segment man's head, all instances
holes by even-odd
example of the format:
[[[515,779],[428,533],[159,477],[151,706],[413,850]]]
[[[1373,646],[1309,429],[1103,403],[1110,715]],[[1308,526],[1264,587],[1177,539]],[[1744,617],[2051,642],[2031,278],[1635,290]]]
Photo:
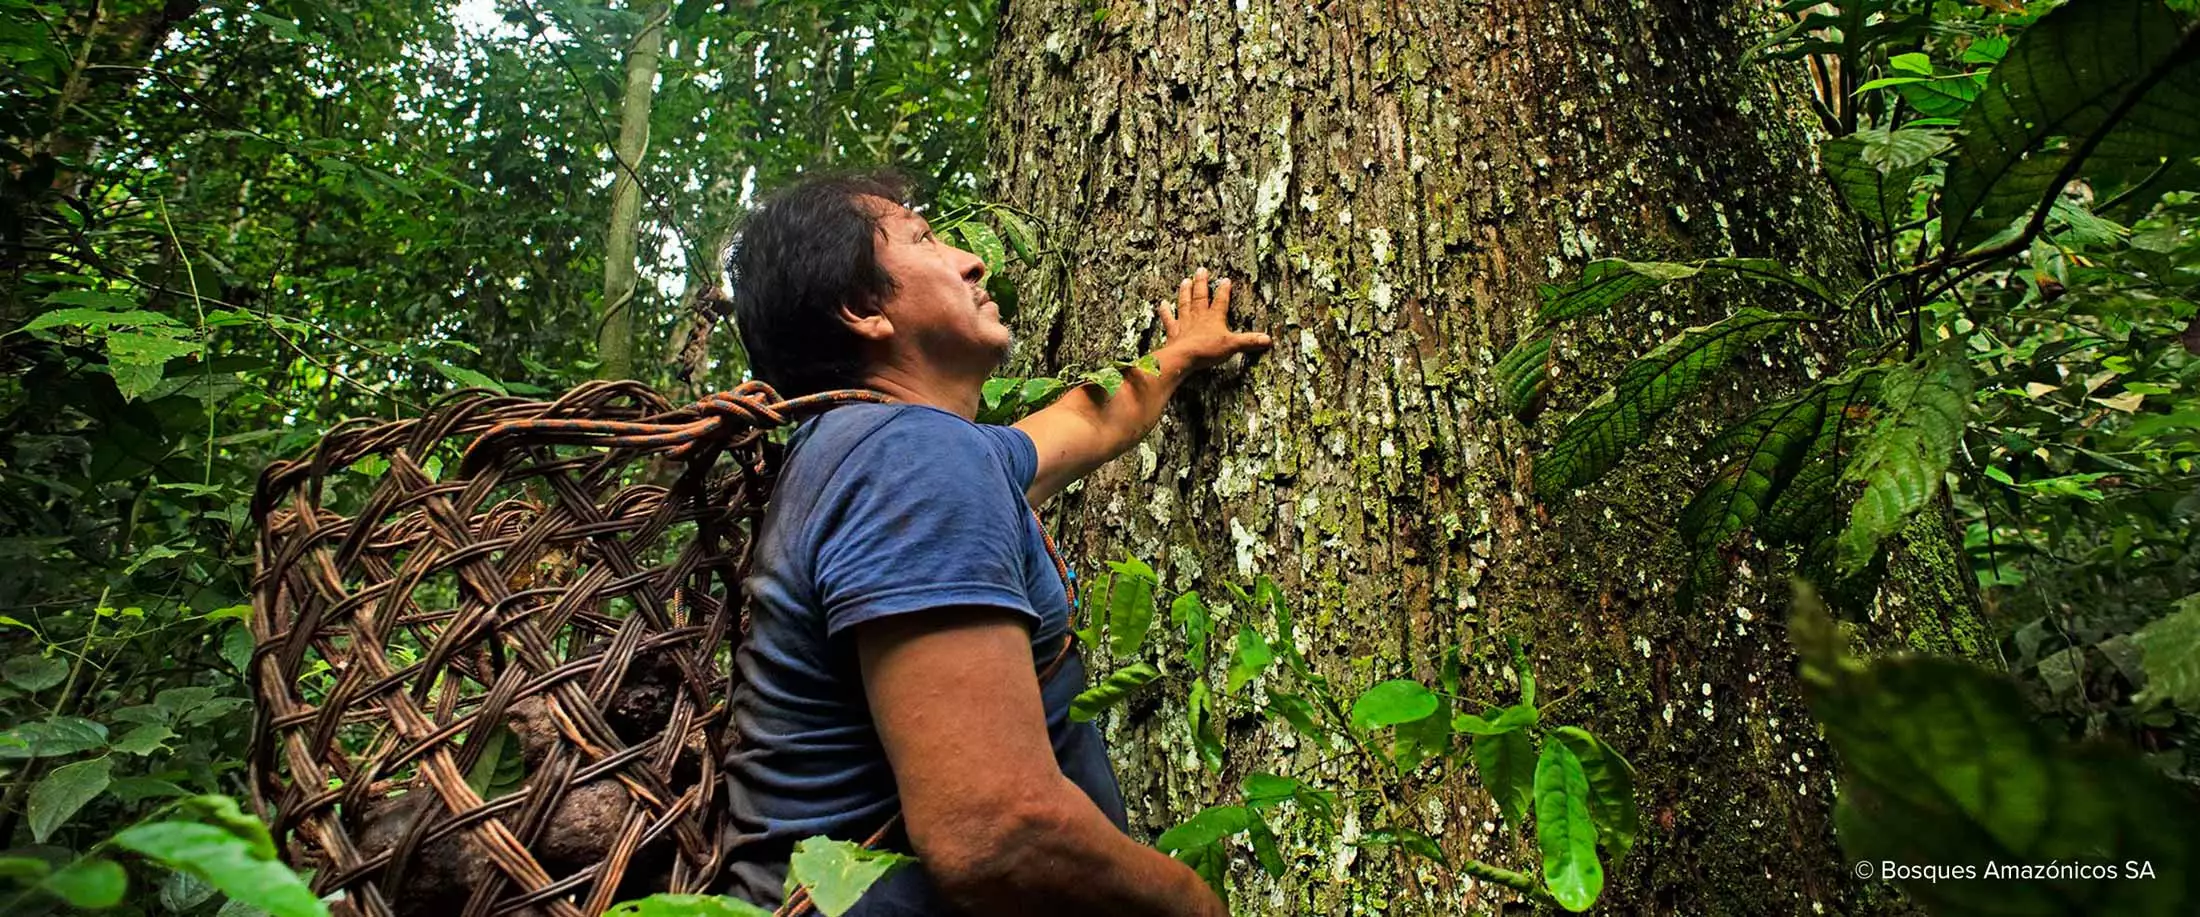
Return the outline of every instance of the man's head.
[[[902,203],[907,189],[892,175],[841,175],[806,179],[766,197],[741,226],[727,263],[736,320],[755,375],[787,397],[864,384],[884,373],[914,373],[929,378],[982,378],[1006,356],[1011,336],[983,287],[984,262],[932,235],[928,223]]]

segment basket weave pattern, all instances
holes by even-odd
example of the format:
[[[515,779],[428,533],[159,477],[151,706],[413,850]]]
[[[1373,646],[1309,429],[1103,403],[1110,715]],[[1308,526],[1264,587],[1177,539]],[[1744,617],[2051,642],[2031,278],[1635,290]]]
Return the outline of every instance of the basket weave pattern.
[[[338,912],[381,917],[420,914],[595,916],[616,901],[657,891],[702,892],[724,868],[718,766],[733,652],[746,626],[738,587],[771,481],[770,428],[868,393],[832,393],[785,402],[756,382],[678,410],[639,382],[589,382],[552,403],[469,392],[415,419],[339,427],[308,458],[271,465],[260,479],[254,514],[261,522],[252,616],[258,718],[250,762],[253,799],[296,866],[313,868],[316,893],[342,892]]]

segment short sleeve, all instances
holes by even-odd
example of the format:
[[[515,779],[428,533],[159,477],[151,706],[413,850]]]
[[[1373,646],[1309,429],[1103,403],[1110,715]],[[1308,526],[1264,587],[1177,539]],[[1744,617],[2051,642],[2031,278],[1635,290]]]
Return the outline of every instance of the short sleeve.
[[[991,437],[1019,491],[1028,490],[1036,476],[1038,458],[1035,443],[1025,431],[1010,426],[990,425],[979,425],[978,429]]]
[[[831,495],[816,518],[814,580],[829,636],[837,636],[853,625],[885,617],[952,606],[984,606],[1019,612],[1036,626],[1040,619],[1025,591],[1025,507],[1022,488],[1011,485],[1001,449],[983,428],[945,412],[905,410],[858,443],[831,478]],[[1018,432],[1026,451],[1036,458],[1028,437]]]

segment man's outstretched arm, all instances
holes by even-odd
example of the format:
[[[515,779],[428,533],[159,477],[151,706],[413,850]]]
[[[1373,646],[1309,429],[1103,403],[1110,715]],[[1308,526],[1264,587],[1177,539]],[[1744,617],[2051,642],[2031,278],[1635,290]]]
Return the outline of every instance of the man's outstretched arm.
[[[1159,364],[1159,373],[1130,372],[1112,397],[1093,384],[1082,385],[1014,425],[1032,437],[1038,453],[1038,469],[1026,496],[1035,507],[1072,483],[1131,448],[1158,422],[1167,402],[1187,375],[1212,366],[1240,352],[1264,350],[1272,343],[1265,333],[1231,331],[1226,317],[1232,282],[1224,279],[1210,295],[1207,271],[1203,268],[1179,285],[1175,307],[1157,306],[1167,341],[1153,355]]]
[[[1190,868],[1120,833],[1086,794],[1063,775],[1051,748],[1026,625],[1006,610],[973,607],[892,616],[854,626],[867,697],[899,789],[908,834],[918,857],[946,897],[977,917],[1045,912],[1054,917],[1109,915],[1144,917],[1228,917],[1223,905]]]

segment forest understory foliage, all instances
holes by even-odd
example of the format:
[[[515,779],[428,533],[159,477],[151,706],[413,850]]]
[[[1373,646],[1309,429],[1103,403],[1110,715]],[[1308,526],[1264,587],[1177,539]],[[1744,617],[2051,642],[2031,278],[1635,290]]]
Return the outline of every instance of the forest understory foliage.
[[[1004,267],[1058,259],[1043,221],[984,195],[982,137],[993,4],[690,0],[629,8],[579,0],[0,3],[0,482],[0,913],[325,914],[246,797],[254,480],[348,417],[403,418],[462,388],[547,398],[592,376],[605,333],[632,337],[633,375],[682,398],[741,378],[729,333],[703,362],[689,295],[718,281],[717,247],[750,193],[810,168],[890,163],[916,178],[938,227],[987,261],[1005,314],[1018,305]],[[1787,336],[1834,327],[1846,349],[1806,385],[1754,408],[1701,452],[1698,487],[1672,525],[1690,560],[1667,577],[1693,614],[1725,615],[1740,566],[1798,574],[1790,637],[1819,728],[1842,761],[1837,835],[1853,859],[1909,863],[2148,863],[2155,880],[1896,881],[1929,913],[2188,914],[2200,907],[2195,788],[2200,782],[2200,211],[2200,14],[2188,0],[1794,2],[1780,5],[1747,67],[1781,68],[1815,90],[1819,171],[1850,211],[1866,261],[1833,278],[1772,258],[1663,261],[1650,251],[1570,265],[1494,375],[1520,422],[1549,435],[1533,462],[1532,493],[1552,509],[1626,464],[1667,415]],[[1569,684],[1536,676],[1524,647],[1500,684],[1476,684],[1452,647],[1426,647],[1439,678],[1344,680],[1307,665],[1291,597],[1264,578],[1169,594],[1145,561],[1112,561],[1084,610],[1087,651],[1107,661],[1075,712],[1099,719],[1158,691],[1180,696],[1202,771],[1250,775],[1155,841],[1228,893],[1310,862],[1282,845],[1394,858],[1406,895],[1427,906],[1478,882],[1544,909],[1590,910],[1643,829],[1627,750],[1567,724]],[[1961,658],[1849,651],[1846,630],[1875,618],[1890,538],[1943,517],[1957,529],[1991,629]],[[1568,415],[1546,409],[1569,334],[1684,283],[1752,304],[1645,348],[1598,399]],[[1450,857],[1405,798],[1445,766],[1471,772],[1533,859]],[[662,30],[636,214],[612,207],[622,91],[638,36]],[[797,880],[833,915],[899,860],[820,841],[797,855]],[[1124,361],[987,384],[983,419],[1008,420],[1087,380],[1106,386],[1143,366]],[[1311,770],[1224,760],[1218,722],[1253,715],[1325,751]],[[605,309],[606,241],[622,219],[638,237],[639,283],[623,308]],[[638,914],[750,913],[731,899],[661,896],[621,906]],[[388,469],[367,461],[342,472],[367,487]],[[1347,806],[1380,820],[1345,828]]]

